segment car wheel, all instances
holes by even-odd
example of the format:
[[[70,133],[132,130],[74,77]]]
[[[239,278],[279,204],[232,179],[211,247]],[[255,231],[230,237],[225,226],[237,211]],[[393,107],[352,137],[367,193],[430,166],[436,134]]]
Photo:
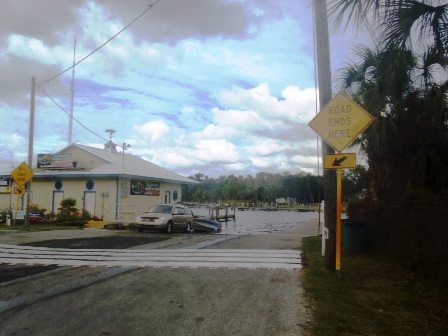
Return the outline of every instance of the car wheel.
[[[193,230],[191,227],[191,223],[189,222],[188,221],[187,226],[185,232],[189,233],[194,231]]]
[[[167,223],[166,230],[167,233],[172,233],[173,227],[172,223],[171,221]]]

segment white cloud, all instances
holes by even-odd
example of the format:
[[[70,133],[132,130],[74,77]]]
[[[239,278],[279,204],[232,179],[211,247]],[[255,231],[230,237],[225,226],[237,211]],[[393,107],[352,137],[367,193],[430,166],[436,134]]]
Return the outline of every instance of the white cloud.
[[[241,130],[238,129],[238,124],[236,124],[229,126],[218,125],[210,124],[205,127],[202,132],[195,133],[195,138],[200,139],[223,139],[233,137],[237,137]]]
[[[250,157],[250,160],[253,165],[258,168],[266,168],[272,165],[272,160],[269,158],[265,157]]]
[[[74,115],[83,125],[74,122],[74,141],[103,148],[105,129],[116,129],[113,142],[132,144],[129,152],[146,158],[159,165],[188,174],[201,171],[224,175],[231,171],[244,174],[262,171],[298,171],[300,166],[314,165],[315,133],[306,125],[315,113],[314,70],[312,48],[311,8],[296,1],[288,0],[276,2],[215,0],[202,2],[212,20],[200,20],[202,13],[193,3],[161,2],[152,10],[99,50],[77,65],[75,69],[75,88]],[[4,120],[2,132],[8,140],[14,135],[26,143],[15,147],[11,141],[3,141],[6,150],[13,151],[17,157],[26,156],[27,127],[31,76],[37,76],[39,83],[68,68],[73,63],[73,34],[77,37],[76,60],[83,58],[115,34],[146,8],[137,2],[93,0],[78,6],[71,4],[58,5],[58,17],[53,17],[46,1],[42,4],[40,19],[36,20],[30,4],[6,3],[6,12],[17,13],[18,6],[28,17],[9,16],[0,33],[6,42],[2,55],[5,73],[0,79],[3,90],[0,94],[0,117]],[[71,71],[44,85],[45,91],[55,102],[38,90],[36,102],[35,150],[58,151],[67,144],[68,117],[61,109],[69,111]]]
[[[186,155],[183,149],[171,148],[166,148],[162,151],[155,151],[151,158],[151,161],[160,165],[164,167],[185,167],[189,166],[195,162],[191,157]]]
[[[289,148],[289,146],[283,142],[271,139],[264,139],[262,140],[256,141],[251,145],[248,146],[247,149],[248,152],[253,154],[254,155],[258,155],[263,156],[270,155],[274,153],[277,153]]]
[[[315,114],[316,108],[316,104],[315,89],[309,89],[301,90],[299,87],[291,86],[286,87],[281,93],[281,99],[273,96],[269,90],[268,84],[264,83],[257,87],[249,90],[240,88],[230,91],[225,91],[221,94],[222,104],[232,107],[238,106],[242,106],[249,110],[257,111],[260,117],[269,118],[275,118],[284,122],[309,122]]]
[[[247,169],[245,163],[233,163],[231,164],[225,164],[226,169],[232,171],[243,171]]]
[[[271,128],[274,126],[267,120],[261,118],[257,112],[252,110],[221,110],[215,107],[213,110],[215,117],[216,122],[221,125],[229,127],[237,127],[241,130],[251,130],[260,129]]]
[[[313,164],[313,165],[318,163],[318,157],[316,156],[310,156],[296,155],[291,158],[291,161],[296,163],[299,164]]]
[[[153,122],[148,122],[140,126],[135,124],[134,128],[143,139],[148,140],[153,144],[162,139],[166,135],[170,132],[170,127],[163,121],[151,121]]]
[[[217,140],[202,140],[198,141],[195,145],[195,157],[201,159],[205,162],[213,161],[222,162],[236,162],[241,158],[235,145],[223,139],[219,139]]]

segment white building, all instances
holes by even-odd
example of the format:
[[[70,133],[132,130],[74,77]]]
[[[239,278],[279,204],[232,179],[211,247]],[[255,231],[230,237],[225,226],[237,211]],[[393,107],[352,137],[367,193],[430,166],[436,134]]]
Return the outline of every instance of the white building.
[[[134,218],[152,205],[160,203],[174,203],[182,201],[181,184],[194,184],[198,182],[170,171],[138,157],[122,152],[117,152],[115,143],[109,142],[105,145],[106,149],[100,149],[78,144],[73,144],[54,154],[38,154],[37,167],[33,169],[34,176],[31,183],[30,194],[31,204],[36,204],[41,208],[47,209],[47,213],[57,212],[63,199],[72,198],[76,200],[78,209],[86,209],[92,215],[102,218],[106,221],[129,220]],[[14,209],[25,209],[26,195],[20,195],[12,194],[12,188],[1,187],[0,194],[0,210]],[[0,180],[10,178],[10,172],[0,173]]]

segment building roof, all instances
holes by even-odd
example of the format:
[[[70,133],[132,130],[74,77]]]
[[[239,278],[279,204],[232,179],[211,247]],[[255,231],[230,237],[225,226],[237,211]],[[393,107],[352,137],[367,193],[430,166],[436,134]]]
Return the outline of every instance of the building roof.
[[[75,147],[89,155],[93,156],[104,162],[91,169],[42,170],[38,169],[33,169],[36,178],[55,177],[69,177],[92,176],[102,177],[123,176],[137,179],[141,178],[167,182],[187,184],[194,184],[199,182],[189,178],[178,174],[154,164],[139,157],[130,154],[113,152],[109,150],[96,148],[79,144],[72,144],[57,153],[70,153]]]

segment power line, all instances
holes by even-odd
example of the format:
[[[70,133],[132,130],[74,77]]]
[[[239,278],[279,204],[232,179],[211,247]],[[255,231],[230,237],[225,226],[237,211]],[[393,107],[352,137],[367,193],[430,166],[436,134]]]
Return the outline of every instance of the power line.
[[[103,140],[108,141],[108,140],[90,129],[78,120],[75,118],[60,105],[44,90],[44,86],[45,86],[52,80],[60,76],[70,70],[75,68],[75,66],[82,62],[95,53],[111,41],[129,27],[136,21],[157,4],[161,0],[158,0],[152,4],[148,5],[148,8],[144,11],[137,17],[122,29],[120,31],[110,38],[104,43],[91,52],[86,56],[74,64],[70,67],[66,69],[54,76],[36,85],[47,97],[65,113],[72,119],[89,132],[102,139]]]
[[[54,76],[36,85],[38,86],[42,86],[40,85],[46,84],[52,80],[60,76],[88,58],[89,57],[98,51],[106,45],[130,26],[147,12],[155,6],[160,0],[158,0],[152,4],[148,5],[148,8],[132,21],[117,33],[110,38],[105,42],[83,58],[70,67],[66,69]]]
[[[72,119],[85,129],[103,140],[107,141],[109,140],[105,138],[93,131],[72,116]],[[65,113],[69,116],[70,116],[70,113],[64,110],[65,109],[50,96],[45,92],[45,90],[39,87],[40,90],[56,105]]]

